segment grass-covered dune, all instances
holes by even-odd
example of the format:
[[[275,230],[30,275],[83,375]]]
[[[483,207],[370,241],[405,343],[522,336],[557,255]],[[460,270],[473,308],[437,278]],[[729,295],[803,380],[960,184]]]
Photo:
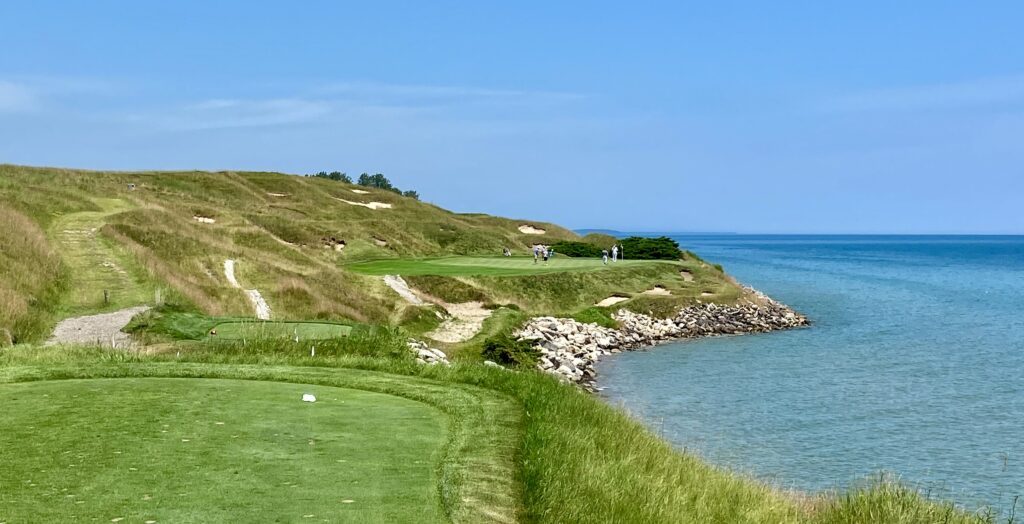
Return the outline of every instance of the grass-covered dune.
[[[0,165],[0,324],[0,343],[44,340],[58,319],[165,302],[212,317],[241,317],[254,315],[244,290],[257,289],[271,308],[273,320],[400,324],[424,317],[383,284],[380,274],[407,275],[420,290],[452,303],[471,299],[489,304],[512,304],[529,313],[574,313],[612,295],[634,297],[625,307],[661,312],[705,294],[715,301],[734,301],[741,292],[722,272],[692,257],[676,262],[626,260],[604,267],[599,260],[556,256],[548,263],[535,264],[528,254],[533,243],[587,240],[608,243],[614,238],[584,238],[553,224],[475,214],[458,214],[388,191],[321,178],[246,172],[104,172]],[[673,297],[640,295],[655,285],[672,291]],[[225,262],[232,259],[237,285],[227,279]],[[503,248],[510,248],[517,257],[500,257]]]
[[[269,173],[221,172],[106,172],[0,165],[0,290],[0,325],[15,341],[41,340],[59,317],[106,311],[161,299],[185,304],[209,315],[247,315],[252,311],[243,293],[226,282],[223,267],[225,259],[237,259],[237,274],[241,287],[259,289],[280,319],[343,319],[386,323],[398,313],[395,298],[377,279],[342,269],[344,264],[359,260],[416,256],[499,254],[504,246],[525,254],[531,242],[577,238],[573,233],[555,225],[474,214],[458,214],[385,190],[363,187],[325,179]],[[543,235],[522,233],[522,225],[544,231]],[[365,207],[373,202],[387,207]]]
[[[500,370],[474,364],[420,366],[408,359],[344,354],[309,356],[301,346],[254,344],[228,352],[197,345],[184,352],[126,353],[111,350],[19,347],[0,352],[0,400],[18,410],[5,410],[6,429],[0,438],[5,467],[0,469],[0,521],[128,520],[223,522],[244,520],[402,522],[745,523],[970,523],[995,522],[986,515],[973,515],[892,484],[878,483],[840,495],[806,495],[783,491],[718,468],[676,450],[635,421],[592,396],[540,374]],[[297,397],[307,391],[318,395],[318,403],[304,406]],[[386,347],[386,339],[363,342],[370,347]]]

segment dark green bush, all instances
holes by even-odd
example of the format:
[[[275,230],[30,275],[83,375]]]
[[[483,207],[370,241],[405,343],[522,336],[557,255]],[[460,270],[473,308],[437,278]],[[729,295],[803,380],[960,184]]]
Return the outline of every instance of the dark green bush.
[[[525,367],[534,367],[539,357],[539,352],[527,341],[518,340],[509,335],[503,333],[487,339],[484,343],[482,354],[484,359],[493,361],[504,366]]]
[[[589,243],[574,241],[561,241],[550,246],[556,253],[572,257],[598,257],[602,256],[602,248]],[[606,249],[611,249],[609,245]]]
[[[653,238],[643,237],[631,237],[621,240],[623,258],[635,260],[677,260],[681,258],[682,253],[677,242],[668,237],[662,236]]]

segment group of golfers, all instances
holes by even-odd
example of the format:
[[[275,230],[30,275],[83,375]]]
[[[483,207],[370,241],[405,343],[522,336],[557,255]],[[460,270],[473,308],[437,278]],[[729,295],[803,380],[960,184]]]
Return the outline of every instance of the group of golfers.
[[[555,252],[551,247],[543,244],[537,244],[533,246],[533,257],[535,265],[542,260],[545,264],[554,256]],[[622,258],[622,246],[617,244],[612,246],[611,250],[605,249],[602,250],[602,262],[605,266],[610,262],[614,262]],[[512,251],[508,248],[503,248],[503,256],[508,257],[512,257]]]

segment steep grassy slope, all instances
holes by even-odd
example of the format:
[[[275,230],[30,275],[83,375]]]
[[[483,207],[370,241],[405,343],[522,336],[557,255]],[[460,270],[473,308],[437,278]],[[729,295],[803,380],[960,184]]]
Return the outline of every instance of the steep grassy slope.
[[[50,246],[43,230],[27,216],[0,204],[0,287],[0,348],[19,338],[42,338],[47,334],[57,304],[68,285],[68,274],[58,254]]]
[[[525,253],[531,242],[575,238],[576,234],[554,225],[473,214],[458,214],[386,191],[326,180],[270,173],[198,172],[99,172],[0,165],[0,216],[6,226],[0,234],[4,249],[0,272],[4,277],[0,296],[8,305],[0,316],[0,328],[10,330],[16,340],[39,340],[55,318],[149,300],[160,289],[162,296],[212,315],[252,315],[252,308],[243,292],[227,282],[223,269],[225,259],[237,260],[237,277],[243,289],[259,289],[279,319],[347,319],[382,323],[397,317],[403,307],[377,278],[345,271],[341,265],[358,260],[414,256],[500,253],[504,246]],[[530,235],[519,231],[525,225],[547,231],[544,235]],[[102,303],[103,291],[109,289],[115,301]]]

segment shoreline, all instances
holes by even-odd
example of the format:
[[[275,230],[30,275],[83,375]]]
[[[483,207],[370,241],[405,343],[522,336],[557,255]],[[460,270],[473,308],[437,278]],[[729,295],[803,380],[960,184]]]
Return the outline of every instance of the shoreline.
[[[713,303],[701,303],[680,308],[673,317],[662,319],[620,308],[612,317],[620,324],[618,328],[610,328],[571,319],[546,316],[532,318],[514,335],[517,339],[529,342],[540,354],[536,368],[594,393],[601,390],[596,384],[597,376],[596,365],[602,356],[629,351],[637,351],[676,341],[707,337],[761,333],[805,327],[811,324],[806,316],[752,288],[746,287],[747,299],[734,305],[720,305]]]

